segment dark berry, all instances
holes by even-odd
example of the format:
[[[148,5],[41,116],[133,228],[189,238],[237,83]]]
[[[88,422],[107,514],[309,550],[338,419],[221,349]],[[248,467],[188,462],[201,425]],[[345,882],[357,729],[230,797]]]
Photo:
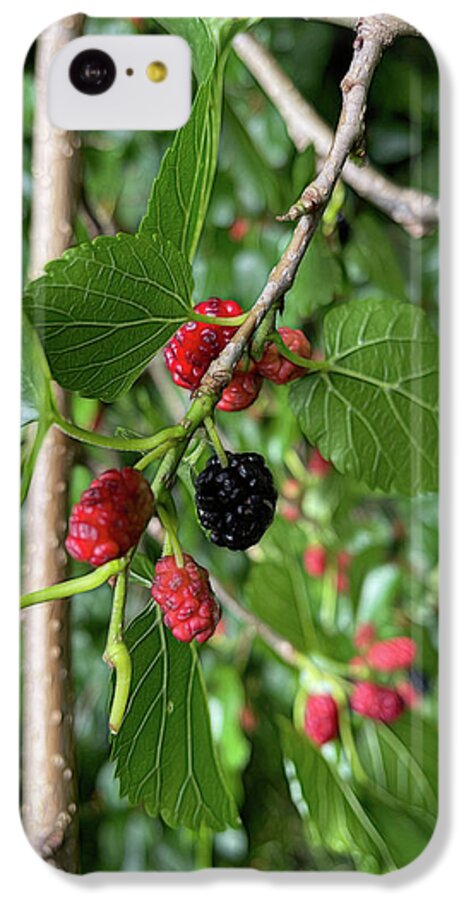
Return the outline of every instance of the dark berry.
[[[350,699],[350,705],[352,709],[362,716],[387,723],[391,722],[400,716],[404,708],[404,702],[400,695],[393,689],[370,682],[363,681],[356,684]]]
[[[190,321],[181,326],[173,336],[164,349],[164,355],[165,363],[175,383],[188,390],[193,390],[197,387],[212,361],[218,356],[236,331],[237,327],[226,326]],[[195,308],[195,312],[209,316],[215,316],[228,318],[238,316],[243,312],[239,304],[233,301],[224,301],[217,298],[212,298],[198,304]]]
[[[275,343],[268,343],[265,347],[263,354],[257,365],[257,372],[265,378],[279,385],[284,384],[307,374],[309,370],[296,365],[281,354]],[[311,358],[311,346],[309,341],[302,331],[283,327],[277,331],[288,350],[304,358]]]
[[[304,723],[304,730],[308,737],[315,743],[320,746],[332,740],[338,736],[338,713],[337,704],[330,694],[309,695],[306,703]]]
[[[227,412],[240,411],[249,407],[257,398],[263,383],[261,376],[256,373],[254,366],[252,370],[246,371],[237,368],[234,373],[231,382],[224,389],[217,408]]]
[[[366,656],[366,660],[369,666],[370,666],[378,671],[389,672],[402,668],[409,668],[412,664],[415,658],[417,650],[417,646],[413,640],[407,637],[394,637],[389,639],[373,643]]]
[[[213,634],[220,619],[221,609],[211,587],[207,570],[195,562],[187,553],[183,555],[184,567],[178,567],[175,556],[166,556],[159,559],[155,566],[155,572],[151,592],[153,597],[162,609],[164,622],[177,640],[187,643],[194,639],[199,643],[207,641]]]
[[[217,456],[213,456],[197,478],[195,484],[195,497],[197,513],[202,526],[209,531],[211,541],[216,544],[234,550],[245,550],[259,541],[272,521],[275,513],[277,494],[270,470],[266,467],[263,457],[256,453],[227,453],[228,465],[224,468]]]
[[[154,498],[149,484],[141,473],[132,468],[127,467],[119,471],[115,469],[106,471],[91,483],[88,489],[84,491],[78,503],[74,505],[70,516],[68,535],[65,542],[66,548],[71,556],[78,560],[88,562],[95,567],[123,555],[138,542],[139,538],[154,510]]]

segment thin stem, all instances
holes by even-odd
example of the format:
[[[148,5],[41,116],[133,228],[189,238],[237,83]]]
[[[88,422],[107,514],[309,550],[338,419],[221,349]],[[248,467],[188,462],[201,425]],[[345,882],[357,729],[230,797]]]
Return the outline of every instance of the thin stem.
[[[129,452],[141,452],[152,449],[171,440],[177,439],[184,436],[184,429],[178,425],[163,429],[155,434],[147,437],[130,438],[102,435],[84,429],[65,419],[56,409],[53,418],[54,424],[62,431],[68,435],[82,442],[95,446]]]
[[[135,470],[142,471],[155,461],[166,454],[174,442],[168,441],[158,446],[142,457],[134,466]]]
[[[267,340],[272,343],[275,343],[281,354],[283,356],[300,367],[308,369],[312,371],[318,371],[329,370],[332,368],[328,360],[315,360],[299,356],[287,348],[278,332],[273,332],[268,335]]]
[[[51,586],[29,593],[22,595],[20,603],[21,609],[34,605],[50,601],[64,598],[68,598],[75,594],[91,591],[106,582],[109,578],[118,574],[126,567],[127,561],[127,556],[110,561],[89,574],[55,584]]]
[[[228,467],[228,458],[219,436],[212,417],[210,415],[204,419],[204,424],[209,438],[212,444],[218,458],[223,468]]]
[[[193,311],[190,318],[193,321],[228,327],[240,327],[245,321],[247,319],[248,313],[244,313],[233,317],[225,317],[200,314]]]
[[[179,568],[183,568],[184,566],[183,552],[177,536],[177,527],[173,516],[161,501],[157,507],[157,514],[164,528],[169,539],[172,550]]]
[[[113,698],[109,721],[109,729],[112,734],[117,734],[122,723],[129,695],[132,671],[131,657],[123,639],[124,615],[127,587],[127,573],[123,571],[118,575],[114,591],[112,609],[106,645],[103,658],[108,665],[115,670],[116,678]]]

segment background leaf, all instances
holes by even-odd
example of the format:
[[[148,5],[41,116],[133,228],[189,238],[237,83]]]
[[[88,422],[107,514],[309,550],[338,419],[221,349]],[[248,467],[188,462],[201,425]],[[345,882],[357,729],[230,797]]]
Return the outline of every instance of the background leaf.
[[[48,264],[45,275],[29,285],[25,295],[25,307],[40,335],[53,376],[62,387],[80,392],[83,396],[112,401],[129,388],[160,348],[167,342],[178,326],[191,316],[192,277],[190,267],[180,252],[170,244],[147,238],[121,234],[116,237],[102,237],[90,244],[82,245],[69,251],[60,259]]]
[[[390,726],[363,719],[356,735],[358,752],[364,768],[368,775],[380,790],[380,796],[388,796],[404,805],[410,814],[414,815],[432,832],[435,824],[437,811],[437,730],[429,723],[409,713],[403,716]]]
[[[22,426],[48,416],[50,411],[50,383],[51,377],[45,356],[38,337],[27,316],[24,315],[22,325],[21,393],[22,391],[21,420]]]
[[[218,831],[238,824],[237,811],[224,781],[212,741],[205,689],[195,647],[177,642],[160,621],[155,604],[153,600],[126,630],[125,639],[131,654],[133,674],[127,711],[121,728],[112,745],[112,759],[116,761],[116,774],[119,779],[121,795],[126,795],[132,804],[143,804],[150,815],[161,815],[165,822],[173,827],[181,825],[198,831],[203,825]]]
[[[437,489],[438,467],[438,416],[437,341],[422,311],[410,304],[384,300],[362,300],[342,305],[327,314],[324,321],[325,354],[332,369],[294,382],[290,392],[291,402],[305,436],[343,473],[349,473],[372,488],[411,494]]]

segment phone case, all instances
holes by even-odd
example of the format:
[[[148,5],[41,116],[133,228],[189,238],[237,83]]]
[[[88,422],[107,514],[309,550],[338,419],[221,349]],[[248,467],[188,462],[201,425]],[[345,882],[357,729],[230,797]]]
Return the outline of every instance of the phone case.
[[[437,223],[438,72],[432,49],[412,26],[387,14],[357,19],[95,19],[76,14],[45,29],[27,56],[24,75],[24,240],[22,478],[22,822],[32,848],[49,863],[68,872],[193,870],[203,868],[388,873],[416,860],[430,842],[437,816],[437,652],[438,326]],[[129,33],[179,35],[191,46],[194,89],[191,117],[177,132],[63,132],[47,121],[47,76],[54,54],[74,36]]]

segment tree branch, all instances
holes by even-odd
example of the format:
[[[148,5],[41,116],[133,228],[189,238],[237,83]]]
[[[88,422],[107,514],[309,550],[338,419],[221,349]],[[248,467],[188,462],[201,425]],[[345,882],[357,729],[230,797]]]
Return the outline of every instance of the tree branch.
[[[71,678],[69,607],[67,599],[23,612],[23,660],[24,676],[23,699],[23,820],[26,833],[35,850],[54,865],[70,872],[77,872],[79,867],[77,797],[72,719],[73,705]],[[33,143],[33,195],[31,235],[30,275],[35,278],[48,260],[61,255],[70,243],[77,187],[77,134],[56,129],[49,121],[47,114],[47,79],[51,60],[64,44],[82,32],[83,16],[77,14],[48,27],[37,42],[35,86],[37,91]],[[27,501],[25,528],[25,590],[32,591],[63,580],[66,570],[66,561],[62,543],[67,505],[67,485],[71,454],[68,440],[58,429],[50,429],[38,455]],[[58,403],[62,413],[66,413],[65,394],[58,390]]]
[[[273,103],[282,117],[292,140],[300,153],[310,145],[314,147],[319,160],[326,160],[333,143],[334,135],[329,127],[310,104],[304,98],[270,53],[251,34],[241,33],[233,41],[234,49]],[[438,226],[438,203],[436,199],[415,189],[402,187],[394,184],[367,162],[360,166],[346,159],[341,177],[357,194],[383,211],[414,237],[418,238],[430,233]],[[402,28],[401,34],[418,34],[405,23],[395,20]],[[372,17],[375,21],[386,17]]]
[[[292,285],[300,264],[315,232],[341,172],[346,158],[358,140],[365,110],[367,93],[375,67],[379,62],[384,48],[392,42],[396,34],[404,33],[405,23],[390,16],[380,16],[362,20],[354,45],[354,52],[351,65],[342,83],[345,101],[340,116],[331,150],[316,180],[303,195],[301,212],[297,203],[294,218],[300,218],[290,241],[279,261],[270,273],[267,283],[242,324],[216,360],[212,362],[195,393],[191,404],[181,423],[188,435],[165,455],[153,486],[157,503],[163,493],[171,488],[175,475],[189,439],[208,416],[212,415],[223,389],[230,381],[234,370],[256,331],[267,315],[282,299]]]

